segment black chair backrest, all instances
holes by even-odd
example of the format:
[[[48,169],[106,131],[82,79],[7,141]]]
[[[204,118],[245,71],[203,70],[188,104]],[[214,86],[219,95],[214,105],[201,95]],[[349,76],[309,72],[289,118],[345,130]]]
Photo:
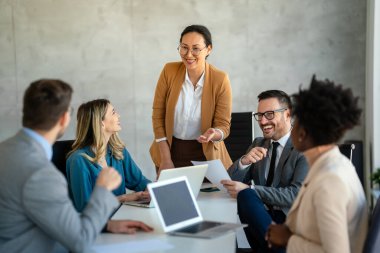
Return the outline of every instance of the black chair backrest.
[[[344,143],[339,145],[340,152],[347,157],[348,157],[354,166],[364,189],[365,189],[364,185],[364,181],[363,160],[363,145],[361,141],[360,141],[349,140]]]
[[[339,149],[342,154],[349,158],[352,163],[352,159],[353,151],[355,149],[355,145],[350,143],[346,143],[342,144],[339,144]]]
[[[65,140],[63,141],[57,141],[53,146],[53,155],[52,160],[53,164],[57,167],[58,170],[62,172],[65,177],[66,177],[66,156],[68,152],[72,149],[72,145],[74,142],[74,140]]]
[[[253,131],[252,112],[233,112],[231,122],[230,134],[224,141],[227,149],[233,162],[239,158],[244,155],[248,148],[252,144],[253,138]]]
[[[367,236],[364,248],[364,253],[378,253],[380,250],[380,198],[378,198],[374,209],[371,218],[370,225]]]

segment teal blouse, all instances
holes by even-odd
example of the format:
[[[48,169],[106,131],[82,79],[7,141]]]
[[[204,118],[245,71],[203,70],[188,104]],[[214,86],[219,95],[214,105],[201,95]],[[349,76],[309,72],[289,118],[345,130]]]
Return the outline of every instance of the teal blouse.
[[[88,146],[73,152],[68,158],[66,162],[66,169],[69,188],[69,194],[73,201],[75,208],[80,212],[85,208],[95,185],[97,177],[102,168],[99,164],[90,161],[81,154],[88,154],[91,158],[95,156],[90,147]],[[112,192],[117,196],[127,193],[126,192],[126,188],[135,191],[144,191],[151,181],[146,178],[132,158],[128,151],[124,148],[123,152],[124,158],[123,160],[118,160],[112,155],[110,149],[107,150],[106,159],[108,166],[115,168],[119,172],[123,179],[121,185]]]

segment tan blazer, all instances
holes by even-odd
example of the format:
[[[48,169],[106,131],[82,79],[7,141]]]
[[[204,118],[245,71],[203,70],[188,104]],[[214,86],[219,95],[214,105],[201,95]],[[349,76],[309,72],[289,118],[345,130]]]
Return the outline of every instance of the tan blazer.
[[[205,72],[205,80],[202,94],[201,115],[201,132],[203,133],[209,128],[214,127],[222,130],[225,138],[229,135],[230,131],[231,114],[232,106],[232,96],[230,83],[227,74],[206,63]],[[183,83],[185,79],[186,69],[185,65],[181,62],[167,63],[162,71],[156,87],[153,105],[153,111],[152,120],[155,139],[166,137],[170,146],[172,142],[174,123],[174,116],[175,108]],[[226,169],[233,164],[223,141],[220,142],[210,142],[202,144],[204,154],[207,160],[220,159]],[[151,157],[157,168],[160,164],[160,155],[158,145],[154,140],[150,150]]]
[[[361,253],[362,251],[367,231],[368,217],[366,201],[362,186],[356,173],[355,169],[348,159],[340,153],[338,147],[335,147],[318,158],[309,170],[309,172],[300,191],[289,212],[286,222],[289,228],[294,234],[291,236],[287,246],[287,253],[302,252],[315,253],[315,252],[338,253]]]

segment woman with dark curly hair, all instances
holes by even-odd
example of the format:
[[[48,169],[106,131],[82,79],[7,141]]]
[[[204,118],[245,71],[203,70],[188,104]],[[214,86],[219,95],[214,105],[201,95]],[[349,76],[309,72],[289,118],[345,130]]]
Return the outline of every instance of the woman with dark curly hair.
[[[281,225],[271,225],[267,232],[267,239],[270,246],[286,247],[287,252],[362,252],[367,230],[368,215],[367,206],[363,189],[355,170],[348,158],[341,154],[336,144],[343,136],[345,132],[359,123],[361,110],[358,106],[358,97],[354,97],[350,89],[345,89],[340,85],[336,85],[328,80],[320,81],[313,76],[309,90],[300,90],[298,94],[293,95],[294,103],[293,113],[294,119],[294,125],[291,136],[295,148],[304,153],[310,168],[307,176],[299,193],[288,214],[285,224]]]

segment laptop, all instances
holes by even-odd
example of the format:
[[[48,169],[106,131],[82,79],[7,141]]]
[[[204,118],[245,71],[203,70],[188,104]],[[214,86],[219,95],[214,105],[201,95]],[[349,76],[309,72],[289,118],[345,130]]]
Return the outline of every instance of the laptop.
[[[199,193],[202,184],[208,168],[207,164],[202,165],[198,165],[194,166],[184,167],[162,170],[158,179],[160,181],[175,178],[182,176],[186,176],[188,178],[191,189],[194,196],[197,197]],[[149,208],[154,207],[153,202],[145,200],[141,200],[137,201],[124,202],[123,204],[134,206]]]
[[[230,223],[210,221],[204,221],[197,203],[191,190],[190,189],[188,179],[185,177],[177,177],[179,178],[170,179],[149,184],[148,188],[152,200],[156,208],[163,230],[170,235],[174,235],[201,238],[212,238],[223,235],[227,232],[246,226],[246,225]]]

